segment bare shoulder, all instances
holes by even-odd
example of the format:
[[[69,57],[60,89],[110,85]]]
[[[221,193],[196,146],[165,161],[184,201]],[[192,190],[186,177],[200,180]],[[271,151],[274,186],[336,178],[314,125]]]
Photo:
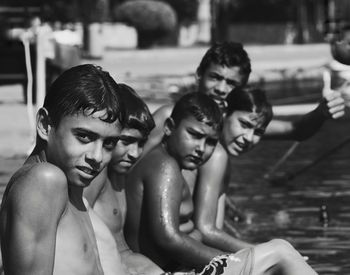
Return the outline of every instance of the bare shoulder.
[[[174,106],[174,104],[165,104],[167,105],[163,105],[154,111],[153,116],[162,116],[162,115],[166,116],[170,116],[171,113]]]
[[[164,122],[166,118],[170,117],[172,111],[174,106],[174,104],[168,104],[160,107],[153,113],[153,117],[157,126],[158,126]]]
[[[4,194],[6,201],[14,203],[19,207],[28,207],[28,205],[46,207],[64,207],[68,201],[67,180],[65,174],[57,167],[49,163],[36,163],[29,165],[25,165],[16,172],[11,179]]]
[[[142,158],[139,164],[137,170],[144,174],[143,178],[151,182],[157,179],[165,177],[169,178],[173,178],[174,175],[181,174],[179,167],[175,159],[169,156],[162,147],[162,145],[159,145]]]
[[[218,143],[215,148],[214,152],[213,153],[209,159],[204,165],[205,166],[213,166],[213,165],[217,166],[221,166],[226,163],[227,163],[228,159],[228,155],[226,151],[223,146],[219,143]]]

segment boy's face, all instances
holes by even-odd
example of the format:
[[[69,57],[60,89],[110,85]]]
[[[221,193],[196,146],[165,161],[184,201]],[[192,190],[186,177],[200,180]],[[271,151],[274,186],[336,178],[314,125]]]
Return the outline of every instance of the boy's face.
[[[224,108],[226,104],[225,99],[232,89],[246,85],[247,76],[241,73],[240,67],[236,66],[232,67],[228,67],[212,63],[202,75],[198,77],[198,84],[199,92],[202,92],[208,95],[218,104],[220,108]]]
[[[122,174],[127,173],[132,166],[139,158],[142,153],[144,145],[147,139],[139,130],[130,128],[124,128],[121,132],[119,140],[114,150],[113,149],[112,159],[109,166],[116,172]]]
[[[84,187],[88,186],[93,179],[103,170],[111,159],[113,150],[117,142],[120,131],[120,125],[118,121],[111,123],[104,122],[99,119],[107,113],[104,111],[99,111],[89,115],[85,115],[80,113],[63,117],[56,128],[54,127],[50,128],[47,138],[47,157],[48,161],[56,165],[63,170],[67,177],[69,184]]]
[[[261,115],[254,112],[244,111],[234,111],[231,115],[226,117],[224,120],[224,125],[221,137],[222,144],[230,155],[237,156],[248,151],[256,145],[260,140],[265,131],[266,126],[263,125],[265,121]]]
[[[168,135],[167,148],[169,152],[177,161],[182,169],[192,170],[197,168],[208,160],[214,150],[218,140],[219,134],[217,130],[203,122],[199,122],[194,116],[190,116],[181,120],[179,125],[172,127],[171,131]]]

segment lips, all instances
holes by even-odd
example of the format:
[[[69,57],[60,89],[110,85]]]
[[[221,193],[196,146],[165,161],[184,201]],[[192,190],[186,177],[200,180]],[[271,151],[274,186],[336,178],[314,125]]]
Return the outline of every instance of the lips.
[[[93,178],[97,176],[100,171],[98,170],[92,169],[88,167],[82,166],[78,166],[77,169],[82,172],[82,176],[86,178]]]
[[[201,157],[197,157],[197,156],[190,155],[188,158],[189,160],[197,165],[201,164],[203,160],[202,159]]]

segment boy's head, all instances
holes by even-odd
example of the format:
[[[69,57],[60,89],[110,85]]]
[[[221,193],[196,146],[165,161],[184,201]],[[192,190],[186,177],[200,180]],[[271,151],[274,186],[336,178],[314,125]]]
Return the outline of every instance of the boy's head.
[[[124,84],[119,84],[119,94],[125,109],[125,117],[123,127],[117,145],[113,152],[112,159],[109,166],[112,169],[116,172],[121,174],[126,173],[139,158],[142,153],[144,145],[147,140],[149,134],[155,126],[153,118],[146,104],[137,94],[132,88]]]
[[[47,161],[59,167],[67,177],[69,184],[85,187],[100,173],[110,160],[121,129],[120,123],[123,119],[124,110],[119,97],[119,87],[107,72],[102,71],[99,67],[87,64],[74,67],[66,71],[56,79],[50,88],[44,102],[44,107],[39,110],[37,116],[37,131],[40,144],[45,144],[45,150]]]
[[[331,42],[331,52],[334,59],[341,63],[346,65],[350,65],[350,25],[345,25],[341,30],[340,32],[339,39]]]
[[[222,109],[225,105],[225,99],[229,92],[234,89],[246,85],[251,71],[251,67],[250,60],[247,53],[243,48],[242,44],[234,42],[215,43],[204,55],[197,69],[198,85],[199,92],[205,93],[213,98]]]
[[[165,133],[165,142],[168,153],[174,157],[182,168],[192,170],[203,164],[211,155],[216,145],[222,126],[222,115],[220,110],[216,103],[207,95],[199,93],[190,93],[181,97],[176,103],[170,117],[166,120],[164,129]]]
[[[239,88],[229,94],[227,98],[227,103],[226,116],[224,120],[224,125],[221,138],[221,142],[231,156],[232,155],[237,156],[249,150],[260,141],[261,138],[264,133],[267,126],[271,120],[273,115],[271,106],[267,100],[265,93],[265,91],[257,88],[250,88]]]

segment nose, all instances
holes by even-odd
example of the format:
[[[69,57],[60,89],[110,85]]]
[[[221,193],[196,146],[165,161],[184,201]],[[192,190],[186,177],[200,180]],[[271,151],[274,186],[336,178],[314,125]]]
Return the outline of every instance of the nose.
[[[103,147],[102,143],[98,142],[96,142],[92,144],[91,150],[88,151],[86,155],[86,159],[88,163],[92,166],[93,169],[98,169],[100,166],[102,162],[103,158]]]
[[[140,155],[142,150],[141,149],[138,145],[134,144],[136,145],[134,145],[129,148],[128,155],[130,159],[130,160],[134,161],[138,159]]]
[[[230,92],[230,88],[227,84],[225,80],[220,80],[222,81],[218,82],[215,88],[215,93],[224,99],[229,92]]]
[[[196,153],[200,156],[202,156],[205,150],[205,141],[206,140],[202,139],[198,141],[196,148]]]
[[[245,141],[251,143],[253,142],[254,136],[254,129],[248,129],[245,134],[244,137]]]

